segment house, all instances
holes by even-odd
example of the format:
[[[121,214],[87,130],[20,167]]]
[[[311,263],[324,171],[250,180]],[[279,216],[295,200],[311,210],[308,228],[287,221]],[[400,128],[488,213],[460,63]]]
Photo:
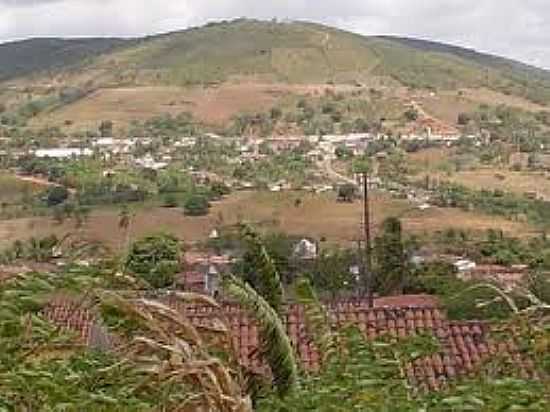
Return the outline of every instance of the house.
[[[318,246],[316,242],[309,239],[304,238],[299,241],[295,246],[293,251],[294,257],[295,257],[301,260],[312,260],[317,258],[318,254]]]
[[[229,270],[234,260],[229,255],[217,255],[205,252],[195,252],[191,251],[185,253],[183,265],[184,265],[184,271],[177,281],[178,286],[182,287],[185,291],[189,291],[214,296],[218,294],[219,290],[220,275]]]
[[[510,374],[525,379],[537,378],[536,366],[527,354],[523,352],[512,334],[498,333],[501,324],[496,327],[485,321],[455,321],[450,319],[434,297],[427,295],[404,295],[374,300],[374,308],[370,308],[365,300],[340,300],[325,302],[330,323],[336,328],[353,325],[359,329],[366,340],[373,340],[386,336],[398,340],[420,335],[431,336],[438,343],[436,351],[413,358],[403,364],[403,377],[411,386],[421,390],[443,390],[452,382],[474,374],[483,370],[482,366],[498,358],[506,364]],[[259,355],[260,338],[257,325],[252,315],[234,303],[224,302],[218,307],[187,303],[170,294],[157,297],[162,302],[184,315],[194,325],[216,327],[221,319],[225,320],[231,335],[231,348],[244,369],[270,376],[264,360]],[[92,347],[111,347],[116,341],[109,334],[97,314],[93,312],[89,305],[83,305],[75,298],[73,302],[66,298],[65,301],[52,301],[42,312],[45,318],[64,330],[76,332],[77,341]],[[312,373],[319,370],[323,356],[308,329],[303,306],[299,304],[291,304],[284,307],[283,322],[302,368]]]
[[[193,137],[183,137],[173,143],[173,146],[177,148],[191,148],[195,146],[196,144],[197,139]]]
[[[470,272],[476,268],[476,263],[470,260],[466,259],[459,259],[454,262],[453,265],[457,270],[460,273]]]
[[[168,162],[156,162],[150,153],[149,152],[146,156],[140,159],[135,159],[134,163],[138,166],[144,168],[144,169],[159,170],[166,168],[168,166]]]

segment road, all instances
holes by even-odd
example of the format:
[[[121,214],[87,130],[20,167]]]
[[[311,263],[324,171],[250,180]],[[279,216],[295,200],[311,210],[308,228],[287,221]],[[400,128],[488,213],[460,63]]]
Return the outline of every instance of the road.
[[[347,176],[343,175],[339,173],[333,169],[331,159],[325,156],[324,160],[319,162],[318,165],[322,170],[324,170],[327,175],[331,180],[344,183],[351,184],[355,186],[358,186],[357,182],[353,179]]]
[[[47,179],[34,176],[27,176],[16,174],[12,175],[12,176],[21,181],[34,184],[40,186],[48,186],[46,187],[54,186],[58,186],[60,185],[54,182],[51,182]],[[76,193],[76,190],[72,188],[67,188],[68,192],[72,194]]]

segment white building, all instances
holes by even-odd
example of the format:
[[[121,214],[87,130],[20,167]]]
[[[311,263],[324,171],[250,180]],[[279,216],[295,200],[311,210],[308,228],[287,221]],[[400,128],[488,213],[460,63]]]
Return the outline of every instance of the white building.
[[[300,259],[309,260],[317,258],[318,252],[318,247],[316,243],[308,239],[304,238],[298,242],[294,248],[294,256]]]
[[[66,159],[74,157],[90,156],[94,153],[92,150],[87,148],[83,149],[77,148],[55,148],[51,149],[37,149],[34,153],[35,157],[40,158],[45,158]]]

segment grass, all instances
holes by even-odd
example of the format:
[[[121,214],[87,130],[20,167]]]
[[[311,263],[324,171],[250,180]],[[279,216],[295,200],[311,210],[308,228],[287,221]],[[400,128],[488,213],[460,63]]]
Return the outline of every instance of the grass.
[[[472,189],[479,190],[485,189],[492,190],[496,189],[515,193],[521,195],[527,192],[536,192],[550,199],[550,178],[546,177],[544,173],[536,172],[515,172],[507,169],[489,168],[484,168],[471,171],[456,172],[449,176],[445,175],[440,176],[441,180],[446,180],[457,183]]]
[[[238,192],[213,205],[209,216],[193,218],[185,217],[180,209],[165,209],[152,206],[137,209],[135,219],[132,225],[132,237],[137,238],[153,232],[164,231],[172,233],[186,241],[206,240],[212,229],[220,225],[230,225],[244,220],[268,229],[280,230],[290,234],[312,236],[319,239],[323,236],[329,243],[350,245],[360,236],[361,202],[350,204],[335,202],[335,195],[319,195],[297,192]],[[510,234],[526,236],[533,230],[529,225],[483,214],[466,212],[455,209],[432,209],[421,211],[411,207],[407,202],[378,195],[373,198],[372,210],[374,230],[384,218],[391,216],[401,216],[406,233],[427,234],[453,227],[481,234],[488,228],[499,228]],[[71,220],[59,225],[49,218],[30,218],[0,222],[0,247],[18,239],[26,239],[32,236],[44,236],[54,233],[60,236],[68,232],[77,232]],[[101,241],[116,250],[124,243],[125,233],[118,229],[118,208],[94,209],[87,224],[82,230],[82,235],[89,239]],[[302,200],[301,206],[296,207],[295,202],[298,198]]]
[[[14,202],[18,202],[27,192],[30,196],[31,195],[41,189],[36,185],[29,183],[23,182],[14,177],[10,175],[0,173],[0,203],[5,203],[9,204]]]

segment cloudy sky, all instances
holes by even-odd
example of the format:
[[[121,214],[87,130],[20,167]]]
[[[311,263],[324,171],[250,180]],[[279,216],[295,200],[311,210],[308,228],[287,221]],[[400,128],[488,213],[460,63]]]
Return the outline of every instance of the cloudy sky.
[[[514,58],[550,69],[550,1],[546,0],[0,0],[0,42],[37,36],[136,36],[180,29],[214,20],[225,18],[245,17],[291,19],[303,19],[326,23],[365,34],[397,34],[438,40]]]

